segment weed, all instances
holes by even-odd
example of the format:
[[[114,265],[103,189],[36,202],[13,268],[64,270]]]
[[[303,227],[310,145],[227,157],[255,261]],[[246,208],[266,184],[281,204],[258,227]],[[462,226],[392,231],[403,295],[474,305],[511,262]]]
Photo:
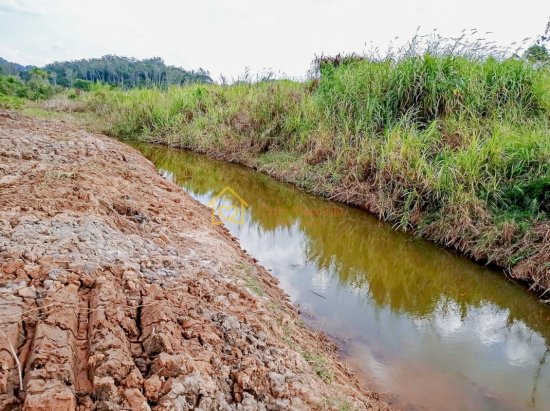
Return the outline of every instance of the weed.
[[[341,411],[352,411],[356,409],[348,400],[336,399],[326,399],[324,402],[324,408],[333,410],[335,409]]]
[[[246,287],[257,295],[262,297],[266,294],[263,289],[254,275],[252,267],[244,263],[239,263],[239,267],[245,274],[244,279]]]
[[[45,172],[44,179],[45,181],[58,180],[70,179],[74,179],[77,173],[73,172],[67,172],[59,170],[48,170]]]
[[[303,358],[312,366],[317,376],[321,378],[325,383],[332,383],[333,375],[328,366],[328,361],[324,356],[307,351],[303,351],[302,354]]]

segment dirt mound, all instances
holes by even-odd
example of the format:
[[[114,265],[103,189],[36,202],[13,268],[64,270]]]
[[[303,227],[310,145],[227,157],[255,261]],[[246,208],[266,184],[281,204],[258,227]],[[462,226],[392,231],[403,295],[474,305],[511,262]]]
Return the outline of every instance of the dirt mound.
[[[211,225],[209,211],[157,174],[153,166],[133,149],[100,135],[89,134],[64,123],[31,119],[7,112],[0,112],[0,409],[53,410],[92,410],[281,409],[387,409],[384,403],[363,388],[351,372],[337,362],[333,345],[304,326],[273,278],[240,249],[237,243],[223,228]]]

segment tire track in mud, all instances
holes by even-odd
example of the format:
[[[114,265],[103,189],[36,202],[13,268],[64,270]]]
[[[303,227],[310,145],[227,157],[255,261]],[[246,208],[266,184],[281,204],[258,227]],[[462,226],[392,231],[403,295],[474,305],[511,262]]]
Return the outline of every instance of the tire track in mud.
[[[37,321],[31,346],[31,351],[25,369],[25,393],[24,408],[33,409],[51,409],[70,410],[76,407],[75,387],[76,351],[78,328],[78,284],[69,284],[48,292],[39,306],[51,307],[40,314],[42,318]]]
[[[0,312],[2,316],[1,329],[8,338],[1,347],[2,363],[8,366],[8,371],[2,374],[2,409],[13,408],[22,405],[24,409],[49,410],[96,409],[147,409],[158,404],[157,409],[174,409],[183,394],[190,409],[226,402],[224,394],[216,400],[216,384],[204,375],[214,375],[212,347],[222,343],[224,336],[215,327],[203,321],[211,314],[198,305],[190,309],[183,303],[186,299],[184,294],[197,296],[211,302],[213,297],[200,281],[191,281],[167,290],[156,284],[145,284],[142,291],[136,285],[138,278],[134,272],[126,271],[122,274],[124,285],[114,279],[112,274],[98,273],[91,285],[83,286],[69,273],[58,281],[34,281],[32,287],[22,282],[0,297]],[[247,373],[255,373],[254,363],[245,362],[245,372],[225,370],[226,378],[234,380],[232,395],[242,401],[244,392],[252,385]],[[236,340],[227,333],[241,327],[237,318],[218,313],[211,317],[234,346],[244,345],[257,338],[250,336]],[[8,352],[9,344],[16,347],[23,343],[17,354],[22,361],[23,391],[17,380],[15,357]],[[169,380],[185,374],[187,378],[181,383]],[[239,348],[224,348],[243,357]],[[257,376],[258,381],[266,377],[265,373]],[[159,403],[161,395],[165,401]]]
[[[18,348],[21,344],[22,331],[22,324],[21,319],[23,314],[22,299],[10,294],[2,295],[0,302],[0,316],[3,320],[0,326],[0,362],[0,395],[9,395],[8,401],[1,405],[6,408],[16,401],[14,395],[18,395],[22,383],[19,378],[19,373],[22,373],[21,366],[15,361],[20,361],[19,356],[22,351]]]

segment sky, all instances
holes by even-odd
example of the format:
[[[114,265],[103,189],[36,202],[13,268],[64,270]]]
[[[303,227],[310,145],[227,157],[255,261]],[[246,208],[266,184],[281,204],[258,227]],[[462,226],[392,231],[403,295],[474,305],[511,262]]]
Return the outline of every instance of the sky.
[[[477,29],[481,32],[491,32],[489,39],[503,45],[529,37],[534,38],[543,33],[550,15],[550,1],[546,0],[309,0],[281,0],[269,2],[262,0],[159,0],[152,1],[129,0],[0,0],[0,57],[23,64],[43,65],[53,61],[69,60],[113,54],[139,58],[162,57],[166,63],[189,69],[205,68],[217,79],[221,73],[230,79],[238,77],[248,67],[251,73],[269,71],[297,78],[304,77],[315,55],[348,52],[360,53],[375,47],[386,49],[392,40],[397,43],[410,39],[420,26],[421,33],[436,31],[445,36],[458,36],[462,29]]]

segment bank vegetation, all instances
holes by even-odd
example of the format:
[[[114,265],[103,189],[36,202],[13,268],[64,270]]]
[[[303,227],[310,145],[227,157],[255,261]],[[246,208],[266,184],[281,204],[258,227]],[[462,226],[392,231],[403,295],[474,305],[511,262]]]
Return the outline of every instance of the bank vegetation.
[[[366,209],[399,228],[457,250],[483,263],[491,263],[504,269],[511,277],[525,281],[541,294],[550,289],[550,72],[546,66],[484,44],[440,40],[421,46],[415,39],[404,49],[384,55],[319,57],[314,63],[314,74],[309,81],[272,80],[253,82],[237,82],[231,85],[201,84],[163,89],[135,89],[127,91],[98,86],[77,99],[103,123],[102,131],[118,138],[139,139],[195,151],[253,167],[311,192]]]

